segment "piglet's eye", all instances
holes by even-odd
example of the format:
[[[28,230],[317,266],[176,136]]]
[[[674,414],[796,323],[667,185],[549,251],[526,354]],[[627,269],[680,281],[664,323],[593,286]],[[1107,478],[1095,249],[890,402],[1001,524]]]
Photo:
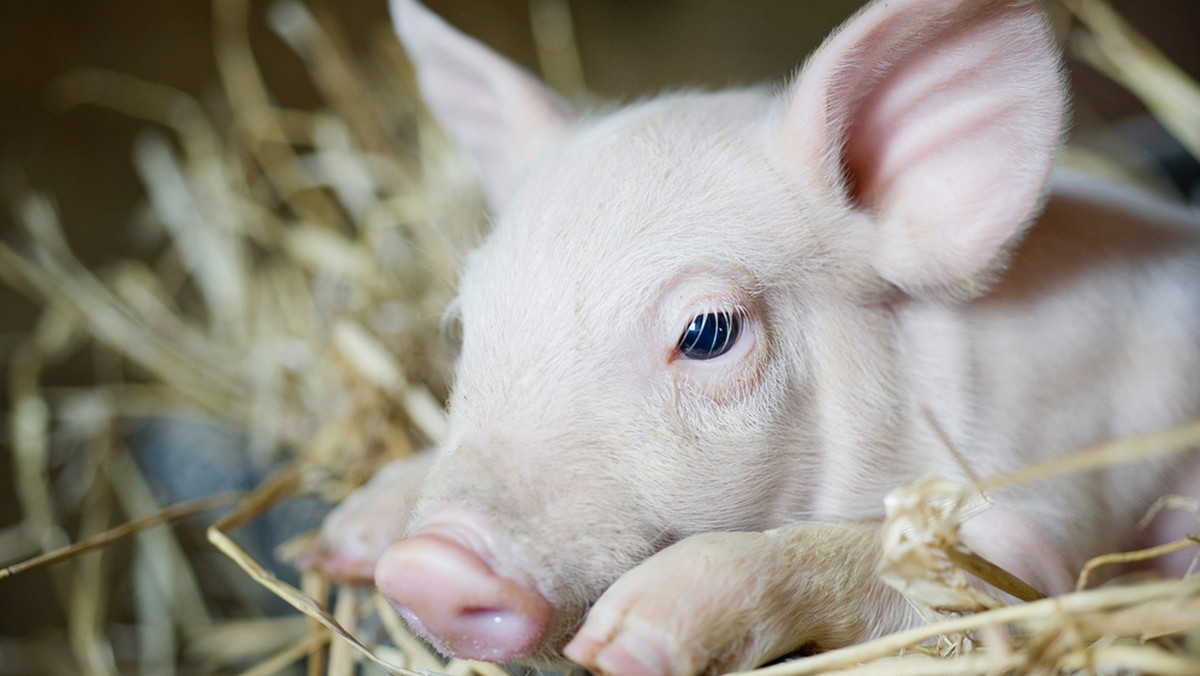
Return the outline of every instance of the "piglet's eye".
[[[684,358],[696,360],[707,360],[716,358],[729,351],[737,341],[740,332],[742,318],[738,313],[730,311],[722,311],[698,315],[692,319],[680,338],[677,349]]]

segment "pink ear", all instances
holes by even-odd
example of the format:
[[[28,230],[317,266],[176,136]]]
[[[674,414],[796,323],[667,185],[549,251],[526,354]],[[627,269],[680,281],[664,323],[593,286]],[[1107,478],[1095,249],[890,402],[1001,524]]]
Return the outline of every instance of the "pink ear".
[[[873,264],[881,276],[910,293],[960,291],[989,270],[1037,213],[1045,181],[1057,149],[1065,106],[1057,54],[1037,0],[890,0],[875,2],[836,33],[813,56],[795,84],[787,116],[784,143],[807,189],[835,193],[852,205],[872,213],[878,228]]]
[[[453,139],[474,157],[479,166],[486,196],[494,210],[503,206],[523,172],[548,142],[561,133],[572,116],[568,106],[530,74],[495,53],[479,42],[459,32],[414,0],[391,0],[391,11],[396,31],[407,50],[414,65],[423,100]]]

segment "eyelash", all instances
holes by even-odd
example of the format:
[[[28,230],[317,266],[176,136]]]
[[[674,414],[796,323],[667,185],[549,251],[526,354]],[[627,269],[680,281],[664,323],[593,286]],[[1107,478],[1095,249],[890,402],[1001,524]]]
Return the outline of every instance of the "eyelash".
[[[741,312],[734,310],[722,310],[718,312],[709,312],[696,315],[684,330],[677,344],[677,351],[684,358],[694,360],[710,360],[724,355],[735,345],[741,334],[744,317]]]

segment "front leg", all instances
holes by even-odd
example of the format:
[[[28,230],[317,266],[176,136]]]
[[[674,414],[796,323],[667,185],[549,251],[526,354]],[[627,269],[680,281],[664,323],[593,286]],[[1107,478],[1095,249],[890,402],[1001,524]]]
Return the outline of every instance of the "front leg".
[[[405,526],[418,496],[420,487],[434,459],[434,453],[429,451],[391,462],[332,511],[323,522],[317,549],[308,555],[304,565],[322,570],[329,577],[343,582],[366,583],[373,581],[375,565],[384,551],[403,536]]]
[[[595,604],[577,635],[564,649],[565,656],[594,672],[616,676],[682,676],[747,669],[800,649],[821,650],[848,645],[899,627],[907,615],[907,607],[899,595],[878,581],[874,572],[879,558],[878,523],[804,523],[759,533],[735,532],[706,533],[691,537],[663,550],[620,578]]]

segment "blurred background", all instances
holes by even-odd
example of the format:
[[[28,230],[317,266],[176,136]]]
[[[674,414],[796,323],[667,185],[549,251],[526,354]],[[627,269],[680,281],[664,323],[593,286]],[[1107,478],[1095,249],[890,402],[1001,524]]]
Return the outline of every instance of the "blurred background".
[[[130,158],[136,137],[153,123],[93,105],[64,105],[60,79],[82,69],[101,68],[176,88],[216,111],[222,108],[219,72],[214,50],[214,11],[228,0],[0,0],[0,239],[13,242],[15,225],[11,199],[15,185],[25,185],[53,197],[74,253],[90,268],[100,268],[132,252],[130,224],[145,203],[145,190]],[[780,82],[789,76],[812,48],[861,4],[854,0],[571,0],[568,4],[583,85],[598,99],[632,99],[666,88]],[[1125,89],[1073,58],[1067,59],[1075,94],[1075,140],[1100,147],[1134,148],[1175,173],[1163,183],[1185,192],[1196,189],[1196,166],[1145,113],[1143,106]],[[428,0],[427,4],[453,24],[535,72],[542,70],[530,15],[538,0]],[[269,1],[249,1],[250,43],[272,97],[282,108],[311,109],[324,105],[306,64],[271,27]],[[1194,79],[1200,72],[1200,4],[1192,0],[1114,0],[1112,6]],[[6,641],[51,641],[62,631],[64,610],[53,599],[52,581],[43,571],[0,583],[0,657]],[[307,0],[306,4],[351,54],[362,54],[391,35],[384,0]],[[40,313],[35,303],[0,283],[0,358],[5,364]],[[8,448],[9,422],[4,422],[0,442],[0,529],[20,519]],[[83,358],[56,367],[47,376],[55,385],[87,384],[96,374],[93,365]],[[578,84],[568,62],[566,75],[551,73],[551,80]],[[21,671],[0,658],[0,675]],[[7,388],[0,401],[8,412]]]
[[[102,67],[175,87],[202,99],[218,86],[213,51],[212,4],[206,0],[6,0],[0,4],[0,162],[21,166],[33,186],[55,196],[85,261],[101,260],[119,240],[141,190],[128,158],[131,140],[146,123],[89,106],[58,111],[49,92],[54,79],[84,67]],[[569,3],[586,86],[601,97],[629,99],[665,88],[777,82],[787,77],[817,43],[861,4],[854,0],[576,0]],[[532,70],[538,71],[527,0],[431,0],[428,5],[455,25]],[[1188,73],[1200,72],[1200,4],[1190,0],[1119,0],[1112,5]],[[252,42],[272,94],[285,106],[312,107],[319,102],[301,60],[266,24],[267,1],[257,0],[251,3]],[[1076,123],[1083,131],[1137,117],[1143,109],[1125,90],[1073,59],[1068,65],[1076,93]],[[310,1],[311,5],[335,17],[352,49],[359,49],[388,29],[385,0]],[[5,304],[4,320],[18,318]]]

